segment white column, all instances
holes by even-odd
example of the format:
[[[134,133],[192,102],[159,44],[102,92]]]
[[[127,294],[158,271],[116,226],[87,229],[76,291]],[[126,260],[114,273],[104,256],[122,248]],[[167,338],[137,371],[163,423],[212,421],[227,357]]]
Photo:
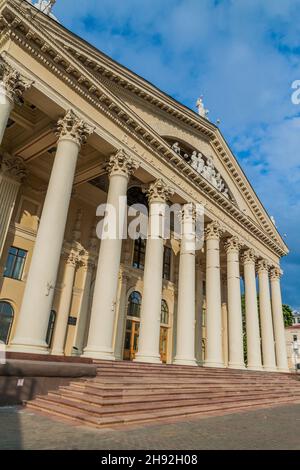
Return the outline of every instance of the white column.
[[[163,236],[166,206],[166,202],[172,191],[165,184],[162,180],[157,180],[149,187],[149,225],[145,259],[144,282],[141,310],[141,318],[138,352],[134,361],[141,362],[160,363],[161,361],[159,350],[160,332],[160,323],[162,292],[162,281],[164,242]]]
[[[58,131],[59,137],[56,154],[52,170],[31,262],[15,335],[10,350],[34,353],[48,353],[48,348],[45,340],[49,317],[52,306],[64,235],[75,172],[80,146],[86,139],[93,129],[78,118],[72,111],[68,111],[64,118],[58,121]]]
[[[79,311],[76,327],[73,350],[73,355],[80,356],[83,354],[84,345],[84,341],[86,336],[86,331],[88,322],[88,318],[90,302],[91,286],[92,282],[92,278],[94,267],[94,261],[88,260],[84,263],[83,270],[84,268],[83,283],[83,291]]]
[[[1,257],[9,228],[18,193],[20,186],[26,175],[25,167],[21,158],[17,157],[12,157],[5,153],[0,156],[0,259]]]
[[[244,252],[242,258],[244,269],[245,295],[246,335],[247,333],[247,368],[250,370],[262,370],[261,344],[260,335],[258,305],[255,265],[256,259],[254,250],[250,249]]]
[[[276,371],[276,365],[274,344],[274,340],[272,316],[269,280],[269,266],[267,260],[260,260],[258,263],[259,291],[259,298],[260,320],[261,328],[262,346],[263,366],[266,371]]]
[[[3,138],[10,115],[15,103],[21,104],[20,99],[25,91],[30,88],[33,82],[24,77],[18,72],[11,67],[2,57],[0,60],[0,145],[2,142]]]
[[[196,320],[195,343],[195,348],[196,360],[199,366],[203,364],[202,351],[202,326],[203,304],[203,285],[204,275],[202,265],[199,259],[196,263]]]
[[[282,300],[280,282],[281,272],[280,268],[273,267],[270,272],[271,291],[272,297],[272,304],[273,320],[275,341],[275,345],[277,365],[278,371],[283,372],[289,372],[286,345],[284,325],[283,311],[282,306]]]
[[[243,331],[242,318],[241,297],[240,278],[239,253],[241,245],[237,237],[230,237],[225,244],[225,249],[227,256],[227,288],[228,310],[229,356],[229,362],[228,367],[235,369],[245,369],[243,346]]]
[[[109,235],[101,240],[95,284],[91,315],[88,343],[84,351],[84,356],[96,359],[101,359],[114,360],[113,339],[116,311],[116,301],[120,263],[121,258],[122,238],[125,220],[126,198],[129,176],[138,167],[137,163],[122,150],[118,150],[117,154],[111,156],[108,168],[110,180],[107,201],[108,212],[112,215],[112,211],[115,211],[116,219],[116,234]],[[110,217],[108,220],[112,221]]]
[[[190,365],[197,366],[195,355],[195,323],[196,319],[195,314],[196,311],[195,282],[195,221],[196,214],[193,204],[187,204],[183,206],[182,215],[181,245],[179,267],[178,297],[177,322],[176,354],[174,364],[181,365]]]
[[[229,342],[228,333],[228,301],[227,296],[228,298],[227,291],[227,273],[222,275],[221,276],[221,300],[222,322],[222,336],[223,354],[223,358],[224,366],[228,368],[229,357],[229,353],[228,346]]]
[[[67,328],[73,294],[73,290],[76,270],[80,260],[78,253],[72,251],[66,256],[64,273],[63,278],[63,286],[60,298],[57,312],[57,316],[54,334],[51,355],[64,355],[64,351]]]
[[[210,367],[224,367],[222,340],[222,323],[221,300],[220,264],[220,239],[222,231],[218,222],[211,222],[206,228],[206,351],[205,366]]]
[[[125,335],[125,331],[126,317],[125,319],[126,312],[127,290],[128,277],[124,271],[124,267],[122,267],[119,274],[119,281],[118,304],[118,317],[116,322],[115,343],[115,356],[117,360],[122,360],[123,358],[124,345]]]

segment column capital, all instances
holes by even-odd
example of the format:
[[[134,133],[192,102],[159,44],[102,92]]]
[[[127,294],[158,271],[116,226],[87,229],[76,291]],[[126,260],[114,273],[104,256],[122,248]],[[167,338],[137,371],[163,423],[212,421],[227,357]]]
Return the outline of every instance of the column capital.
[[[0,93],[4,94],[14,103],[20,104],[22,102],[21,99],[24,92],[31,87],[34,82],[30,80],[22,75],[9,64],[5,61],[3,57],[0,57]]]
[[[138,169],[139,163],[125,152],[123,149],[119,149],[116,153],[111,155],[107,167],[107,169],[110,177],[116,175],[120,175],[128,177],[132,174]]]
[[[210,240],[214,239],[219,241],[224,231],[219,222],[217,221],[213,221],[206,226],[205,231],[205,238],[206,240]]]
[[[254,250],[252,249],[246,249],[242,254],[241,259],[244,265],[247,264],[255,264],[257,258]]]
[[[273,266],[272,266],[270,270],[270,279],[271,281],[275,281],[280,280],[281,276],[283,275],[283,271],[279,268],[281,267]]]
[[[168,186],[162,179],[158,179],[150,185],[148,191],[147,190],[148,199],[150,204],[155,202],[166,203],[168,200],[174,193],[173,189]]]
[[[79,147],[86,142],[88,136],[94,132],[95,128],[81,119],[70,109],[66,113],[64,117],[58,120],[56,134],[59,138],[59,140],[70,140],[76,143]]]
[[[0,154],[0,167],[1,173],[19,182],[23,182],[27,175],[26,166],[25,168],[24,160],[20,157],[15,157],[5,152]]]
[[[239,253],[242,247],[242,243],[238,237],[236,236],[231,236],[233,237],[229,237],[224,243],[224,247],[227,254],[230,252],[234,252]]]
[[[270,266],[267,260],[265,259],[259,259],[257,263],[257,270],[258,274],[266,272],[267,273],[269,272]]]

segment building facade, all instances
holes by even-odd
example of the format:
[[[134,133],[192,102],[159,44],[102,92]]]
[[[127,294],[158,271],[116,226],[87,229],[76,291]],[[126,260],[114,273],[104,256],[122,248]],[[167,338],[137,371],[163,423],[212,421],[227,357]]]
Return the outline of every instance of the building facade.
[[[10,351],[60,355],[82,355],[97,359],[121,359],[155,363],[163,362],[188,365],[274,371],[288,371],[280,285],[280,258],[288,253],[288,249],[262,205],[218,128],[207,119],[199,101],[199,114],[194,113],[127,69],[121,66],[67,30],[53,19],[21,0],[0,0],[1,55],[0,122],[1,159],[0,188],[0,335]],[[166,215],[162,207],[177,203],[182,209],[182,226],[194,233],[194,207],[204,206],[205,243],[201,249],[188,251],[185,238],[178,240],[175,236],[141,239],[99,239],[96,234],[97,208],[105,202],[116,207],[119,222],[123,223],[123,213],[116,202],[127,195],[128,205],[142,202],[147,206],[150,222],[163,222]],[[241,290],[245,290],[245,322],[242,317]]]

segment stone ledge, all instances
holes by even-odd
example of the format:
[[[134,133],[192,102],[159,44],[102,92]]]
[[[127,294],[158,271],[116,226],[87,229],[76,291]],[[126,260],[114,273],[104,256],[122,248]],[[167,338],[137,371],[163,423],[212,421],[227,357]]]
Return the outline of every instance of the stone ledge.
[[[5,377],[17,377],[21,378],[26,377],[45,377],[68,378],[95,377],[97,372],[97,366],[92,364],[85,363],[56,362],[15,359],[7,359],[6,364],[0,364],[0,376]]]

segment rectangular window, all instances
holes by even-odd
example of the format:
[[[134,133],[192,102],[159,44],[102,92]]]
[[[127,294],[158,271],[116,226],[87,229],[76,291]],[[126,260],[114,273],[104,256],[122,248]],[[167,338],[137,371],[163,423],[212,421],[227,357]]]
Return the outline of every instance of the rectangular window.
[[[22,279],[23,272],[27,254],[27,251],[14,247],[10,247],[4,271],[4,277],[20,280]]]
[[[170,280],[171,276],[171,248],[167,247],[166,246],[164,250],[163,267],[163,279]]]
[[[133,263],[133,267],[139,269],[144,269],[145,259],[146,244],[146,240],[141,238],[140,238],[136,240],[135,239],[134,250]]]

